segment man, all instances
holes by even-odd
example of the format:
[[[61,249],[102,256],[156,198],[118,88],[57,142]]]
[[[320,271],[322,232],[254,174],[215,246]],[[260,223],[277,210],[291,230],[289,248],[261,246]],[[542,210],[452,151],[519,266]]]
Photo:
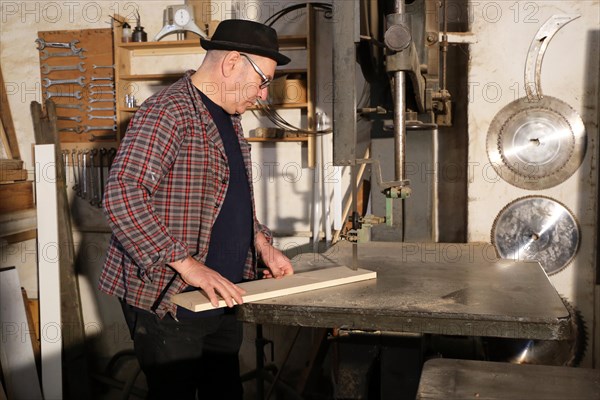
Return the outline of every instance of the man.
[[[259,256],[268,268],[264,276],[279,278],[294,272],[287,257],[271,245],[269,231],[256,220],[252,186],[250,147],[243,135],[239,116],[259,98],[264,99],[276,66],[291,61],[279,52],[276,33],[272,28],[251,21],[227,20],[220,23],[211,40],[201,39],[201,45],[208,51],[198,71],[188,71],[182,79],[148,99],[134,115],[112,166],[105,192],[104,209],[113,232],[99,285],[99,289],[120,299],[133,340],[135,352],[147,379],[150,398],[195,399],[197,391],[199,399],[242,399],[238,354],[242,338],[241,325],[230,310],[235,304],[242,304],[244,291],[234,283],[257,278],[256,261]],[[220,295],[229,308],[196,314],[178,307],[169,300],[175,293],[202,288],[216,307]]]

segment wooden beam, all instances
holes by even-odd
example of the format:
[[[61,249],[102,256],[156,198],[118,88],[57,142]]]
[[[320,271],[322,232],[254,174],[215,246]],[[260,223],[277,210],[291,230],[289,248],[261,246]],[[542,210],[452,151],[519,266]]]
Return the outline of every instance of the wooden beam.
[[[56,169],[55,178],[54,207],[51,211],[57,213],[60,223],[58,227],[58,235],[60,239],[58,249],[60,256],[60,290],[62,323],[69,328],[69,334],[63,336],[63,365],[68,391],[65,396],[69,398],[88,398],[92,396],[90,390],[91,384],[89,377],[85,348],[85,336],[78,277],[75,265],[75,254],[72,231],[70,206],[68,201],[66,177],[66,167],[63,162],[59,137],[56,125],[56,108],[53,101],[47,100],[45,104],[46,115],[42,115],[41,104],[32,101],[31,108],[34,125],[34,131],[37,144],[52,144],[54,151],[53,165]],[[48,202],[43,202],[44,208],[49,208]],[[40,164],[43,172],[44,165]]]
[[[367,280],[376,278],[376,272],[360,269],[352,270],[345,266],[334,267],[300,273],[279,279],[263,279],[242,283],[238,285],[247,292],[243,297],[244,302],[251,302],[269,299],[276,297],[319,289]],[[214,308],[203,291],[199,290],[191,292],[181,293],[171,297],[174,303],[195,312],[209,310]],[[226,303],[221,299],[217,308],[226,307]]]
[[[0,123],[2,126],[5,134],[9,149],[5,151],[12,153],[8,156],[14,159],[21,159],[19,148],[9,104],[5,85],[1,67],[0,65]]]
[[[60,267],[60,255],[59,246],[61,242],[59,234],[59,220],[57,208],[55,153],[54,145],[36,145],[34,151],[36,163],[40,166],[40,171],[44,171],[43,176],[37,177],[36,192],[37,204],[44,204],[44,212],[38,213],[38,272],[40,305],[41,349],[42,383],[44,397],[48,399],[58,399],[63,398],[63,389],[62,356],[63,338],[71,335],[62,335]],[[72,299],[65,299],[66,303]]]
[[[6,133],[2,124],[2,122],[0,119],[0,140],[7,157],[12,160],[12,154]]]

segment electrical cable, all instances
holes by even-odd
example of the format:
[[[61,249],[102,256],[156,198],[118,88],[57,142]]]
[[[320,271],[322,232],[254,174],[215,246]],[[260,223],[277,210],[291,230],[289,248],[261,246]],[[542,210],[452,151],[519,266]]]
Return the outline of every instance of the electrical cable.
[[[320,130],[309,130],[296,127],[284,119],[275,109],[271,104],[258,101],[258,107],[268,119],[278,127],[286,131],[299,134],[318,135],[331,133],[332,129]],[[305,2],[289,6],[275,13],[265,20],[264,24],[272,27],[279,19],[288,14],[299,9],[305,8],[309,4],[314,8],[321,11],[324,11],[324,17],[330,20],[333,16],[333,8],[331,4],[319,2]]]
[[[331,19],[333,16],[333,9],[332,5],[328,3],[314,2],[305,2],[286,7],[272,15],[265,20],[264,24],[272,27],[280,18],[289,13],[299,9],[304,8],[309,4],[316,9],[326,12],[324,16],[327,19]]]
[[[293,125],[284,119],[275,109],[271,104],[258,101],[258,106],[260,111],[262,111],[265,116],[278,127],[288,132],[293,132],[299,134],[317,135],[328,134],[332,132],[332,129],[318,130],[310,130],[299,128]]]

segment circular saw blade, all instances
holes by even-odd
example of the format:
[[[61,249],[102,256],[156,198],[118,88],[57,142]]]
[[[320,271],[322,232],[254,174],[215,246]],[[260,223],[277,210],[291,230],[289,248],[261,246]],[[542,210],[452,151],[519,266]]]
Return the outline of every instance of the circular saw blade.
[[[554,274],[565,268],[573,259],[579,246],[580,234],[578,223],[572,214],[565,206],[550,198],[539,196],[529,196],[515,200],[504,207],[497,216],[493,224],[491,239],[499,256],[506,259],[519,260],[534,260],[539,262],[548,275]]]
[[[588,339],[586,329],[586,324],[580,311],[561,296],[561,299],[569,313],[569,323],[571,331],[570,339],[555,340],[509,339],[488,337],[483,339],[486,357],[491,361],[498,361],[522,364],[550,365],[575,367],[579,366],[586,352]]]
[[[535,190],[550,188],[564,181],[577,170],[584,158],[586,149],[586,136],[584,124],[580,117],[569,105],[558,99],[547,96],[538,101],[532,102],[525,98],[519,99],[508,104],[495,116],[489,128],[487,138],[487,151],[489,159],[497,173],[508,183],[521,188]]]

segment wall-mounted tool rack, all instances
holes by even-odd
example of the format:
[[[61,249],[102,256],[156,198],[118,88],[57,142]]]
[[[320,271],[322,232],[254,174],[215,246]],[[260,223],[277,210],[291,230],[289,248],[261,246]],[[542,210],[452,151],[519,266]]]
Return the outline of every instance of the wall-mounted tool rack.
[[[96,142],[117,144],[119,139],[116,127],[114,66],[112,29],[96,29],[38,32],[38,38],[34,44],[39,50],[42,98],[45,100],[50,97],[57,106],[57,124],[61,143],[85,143]]]

